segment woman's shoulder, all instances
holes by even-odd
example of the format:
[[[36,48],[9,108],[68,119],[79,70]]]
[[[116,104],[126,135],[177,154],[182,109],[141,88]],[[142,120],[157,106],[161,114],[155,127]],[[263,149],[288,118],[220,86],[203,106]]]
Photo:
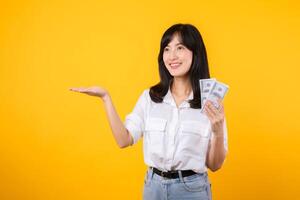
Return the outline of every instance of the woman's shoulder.
[[[139,93],[139,99],[142,100],[148,100],[150,98],[150,94],[149,93],[150,89],[148,88],[141,90],[137,93]]]
[[[150,88],[145,88],[147,89],[144,89],[141,95],[142,96],[146,99],[148,100],[150,97],[150,93],[149,95]]]
[[[143,90],[143,94],[145,95],[149,95],[150,88],[147,88]]]

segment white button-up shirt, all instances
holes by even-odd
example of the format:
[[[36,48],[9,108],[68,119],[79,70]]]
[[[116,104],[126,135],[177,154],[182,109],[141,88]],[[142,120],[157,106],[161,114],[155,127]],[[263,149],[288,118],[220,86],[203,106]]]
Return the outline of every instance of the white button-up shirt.
[[[132,112],[126,116],[124,124],[131,135],[133,139],[133,144],[137,143],[138,140],[143,137],[143,142],[144,160],[146,165],[157,168],[163,171],[176,170],[192,170],[196,172],[204,172],[208,170],[205,164],[210,140],[212,136],[211,128],[211,124],[207,116],[198,109],[190,108],[188,100],[193,99],[193,90],[190,94],[189,97],[178,106],[176,104],[169,87],[168,93],[164,97],[163,102],[159,103],[156,103],[151,100],[149,93],[149,89],[145,89],[139,98]],[[226,121],[224,118],[224,147],[226,151],[228,150],[227,139],[227,132]]]

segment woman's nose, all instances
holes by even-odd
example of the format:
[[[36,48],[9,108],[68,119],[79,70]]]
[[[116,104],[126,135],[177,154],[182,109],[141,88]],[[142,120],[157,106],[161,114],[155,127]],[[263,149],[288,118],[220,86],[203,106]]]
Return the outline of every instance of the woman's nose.
[[[170,52],[170,59],[172,60],[177,58],[177,54],[176,50],[174,50]]]

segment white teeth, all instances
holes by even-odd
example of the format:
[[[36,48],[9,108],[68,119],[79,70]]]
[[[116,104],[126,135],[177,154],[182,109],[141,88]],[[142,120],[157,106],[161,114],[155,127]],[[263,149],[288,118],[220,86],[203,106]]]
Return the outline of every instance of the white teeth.
[[[175,63],[177,64],[170,64],[171,67],[177,67],[181,64],[179,63]]]

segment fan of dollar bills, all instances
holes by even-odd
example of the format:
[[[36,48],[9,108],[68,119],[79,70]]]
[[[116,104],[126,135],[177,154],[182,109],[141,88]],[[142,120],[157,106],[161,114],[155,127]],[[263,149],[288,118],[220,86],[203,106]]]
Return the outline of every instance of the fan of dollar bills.
[[[212,101],[213,104],[218,110],[219,106],[218,99],[222,99],[223,100],[229,88],[229,86],[216,80],[215,78],[212,78],[208,79],[200,79],[199,81],[200,85],[201,97],[201,106],[202,104],[201,113],[203,109],[202,109],[207,99],[208,100]]]

